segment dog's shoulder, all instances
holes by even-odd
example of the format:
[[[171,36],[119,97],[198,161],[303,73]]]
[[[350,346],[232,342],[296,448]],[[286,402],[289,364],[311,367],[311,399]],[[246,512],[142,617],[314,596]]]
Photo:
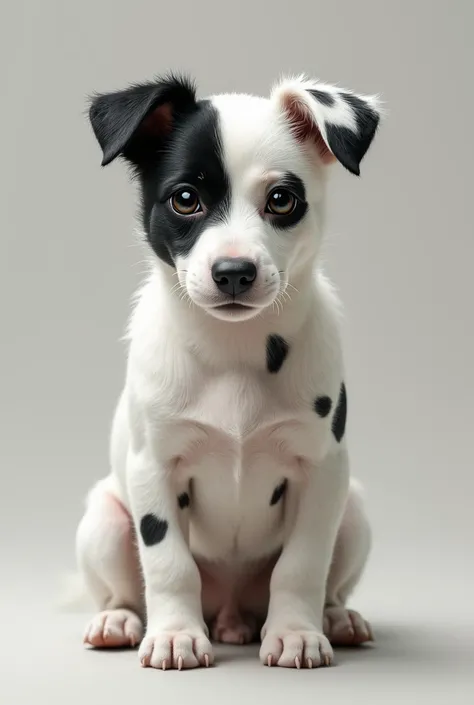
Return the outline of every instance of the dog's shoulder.
[[[132,301],[132,308],[128,323],[126,336],[129,346],[129,358],[140,360],[141,364],[148,359],[151,365],[169,350],[180,348],[185,329],[180,319],[181,307],[175,305],[175,296],[170,295],[169,286],[157,270],[153,270],[136,292]]]
[[[342,308],[337,293],[329,279],[319,270],[315,275],[315,280],[304,325],[288,338],[288,352],[285,371],[289,387],[294,395],[303,399],[314,393],[323,393],[332,397],[336,395],[344,376],[344,363],[341,336]]]
[[[325,364],[330,360],[339,364],[342,353],[341,333],[342,313],[342,306],[337,293],[332,283],[322,270],[316,270],[314,278],[314,282],[311,292],[304,324],[295,333],[293,337],[294,345],[303,354],[308,356],[313,360],[315,365]]]

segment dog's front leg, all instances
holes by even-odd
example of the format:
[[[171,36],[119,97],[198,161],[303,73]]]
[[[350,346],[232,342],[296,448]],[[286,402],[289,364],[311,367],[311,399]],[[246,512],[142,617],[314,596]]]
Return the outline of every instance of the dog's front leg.
[[[145,595],[147,614],[147,629],[139,650],[139,657],[142,665],[161,669],[174,668],[190,668],[210,665],[213,660],[212,649],[203,618],[201,602],[201,583],[198,569],[189,549],[186,515],[186,508],[180,508],[171,479],[172,469],[159,462],[145,444],[141,449],[128,452],[127,478],[145,585]]]
[[[286,534],[281,554],[275,566],[270,583],[270,603],[266,622],[262,631],[261,659],[264,664],[288,667],[314,667],[331,664],[333,652],[329,642],[323,633],[323,614],[326,585],[334,547],[348,492],[349,478],[347,455],[345,448],[338,448],[334,453],[329,455],[316,467],[309,467],[305,473],[304,483],[289,484],[285,510]]]

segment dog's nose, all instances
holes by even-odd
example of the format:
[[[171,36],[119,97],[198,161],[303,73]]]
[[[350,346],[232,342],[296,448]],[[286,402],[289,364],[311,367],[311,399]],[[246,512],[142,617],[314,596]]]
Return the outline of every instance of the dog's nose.
[[[241,258],[220,258],[214,263],[211,270],[213,279],[220,290],[224,293],[235,296],[243,293],[250,289],[257,276],[257,267],[252,261]]]

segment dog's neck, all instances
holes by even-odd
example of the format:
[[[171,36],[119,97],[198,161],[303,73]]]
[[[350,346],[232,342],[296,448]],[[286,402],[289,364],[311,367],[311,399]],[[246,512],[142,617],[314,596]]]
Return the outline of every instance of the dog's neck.
[[[151,285],[159,289],[156,293],[165,309],[166,319],[173,328],[176,345],[187,347],[203,360],[214,366],[222,364],[229,369],[229,365],[250,364],[259,364],[269,336],[277,335],[290,339],[297,337],[304,328],[315,302],[315,290],[317,286],[317,277],[315,267],[309,265],[293,276],[285,293],[278,302],[261,312],[258,316],[246,321],[235,322],[219,320],[182,296],[176,286],[176,273],[167,265],[158,263],[152,275]]]

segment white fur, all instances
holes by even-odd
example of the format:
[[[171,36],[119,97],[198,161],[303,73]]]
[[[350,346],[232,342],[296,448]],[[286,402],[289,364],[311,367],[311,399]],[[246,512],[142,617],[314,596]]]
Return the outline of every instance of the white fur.
[[[276,88],[270,100],[231,95],[213,98],[220,115],[225,161],[233,189],[229,219],[205,231],[189,255],[177,261],[177,273],[156,259],[152,272],[139,297],[129,327],[130,344],[125,385],[116,412],[111,441],[111,474],[94,489],[77,535],[79,563],[103,613],[87,630],[121,638],[127,631],[131,642],[141,639],[141,626],[131,618],[142,610],[139,583],[132,576],[133,556],[123,554],[120,530],[108,531],[103,501],[106,494],[116,496],[138,525],[144,514],[153,513],[169,522],[166,538],[156,546],[146,547],[138,536],[138,549],[144,578],[147,628],[139,653],[143,664],[158,667],[190,667],[213,662],[201,597],[200,563],[207,566],[236,590],[242,575],[283,548],[272,574],[270,600],[261,649],[262,662],[287,666],[329,664],[333,652],[324,632],[323,615],[325,602],[331,604],[338,621],[348,619],[344,603],[363,567],[369,547],[369,534],[356,488],[350,492],[346,443],[337,443],[331,431],[331,416],[321,419],[314,411],[314,398],[327,394],[336,406],[344,374],[339,333],[339,302],[318,264],[325,214],[326,168],[311,149],[298,144],[281,109],[281,93],[305,88],[293,81]],[[259,275],[248,299],[255,307],[252,314],[237,321],[216,315],[212,308],[217,297],[209,270],[213,260],[230,252],[259,262]],[[294,172],[304,181],[309,209],[304,221],[291,231],[276,231],[258,215],[265,191],[285,171]],[[290,352],[279,374],[268,374],[265,358],[267,336],[278,333],[289,342]],[[285,502],[271,508],[268,500],[283,477],[290,478]],[[185,511],[178,509],[176,497],[187,489],[193,477],[192,507]],[[338,107],[336,120],[350,126],[353,120],[346,107]],[[354,523],[352,537],[344,517]]]

